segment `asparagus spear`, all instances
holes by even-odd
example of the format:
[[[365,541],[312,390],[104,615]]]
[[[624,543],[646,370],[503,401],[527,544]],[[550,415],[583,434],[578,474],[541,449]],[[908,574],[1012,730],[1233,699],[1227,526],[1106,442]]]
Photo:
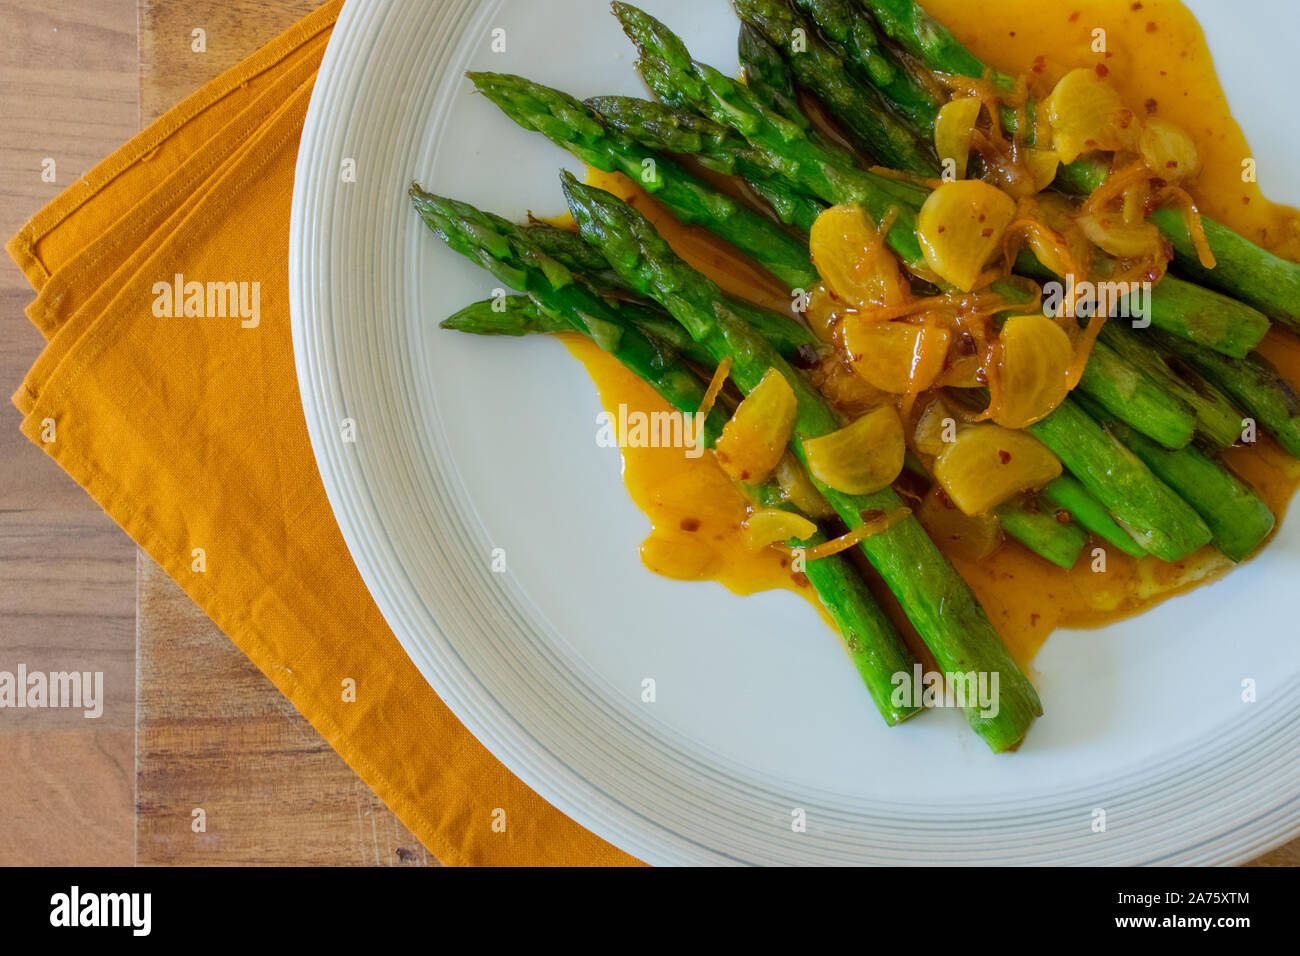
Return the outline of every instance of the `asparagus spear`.
[[[1040,496],[1048,503],[1067,510],[1082,526],[1133,557],[1143,557],[1147,552],[1128,533],[1116,523],[1102,504],[1093,497],[1081,483],[1071,475],[1061,475],[1040,490]]]
[[[1239,359],[1230,358],[1156,332],[1161,345],[1180,358],[1224,391],[1274,436],[1286,451],[1294,457],[1300,458],[1300,397],[1287,381],[1262,356],[1254,355]],[[1237,423],[1239,432],[1246,424],[1239,418]]]
[[[1255,348],[1269,329],[1270,323],[1266,316],[1249,306],[1214,291],[1167,274],[1150,289],[1146,318],[1154,327],[1231,356],[1242,357]],[[1041,280],[1063,281],[1061,277],[1046,268],[1026,249],[1016,258],[1015,272]],[[1122,305],[1139,305],[1139,292],[1135,291],[1115,303],[1117,311]]]
[[[1012,501],[998,508],[996,513],[1005,532],[1020,541],[1041,557],[1062,568],[1068,570],[1074,566],[1086,542],[1086,534],[1078,524],[1060,522],[1055,514],[1036,511],[1017,501]]]
[[[414,207],[424,221],[447,245],[486,269],[504,283],[527,294],[551,319],[567,321],[573,330],[587,335],[639,376],[688,404],[693,397],[695,412],[704,393],[697,376],[673,361],[673,354],[641,332],[622,312],[602,299],[567,268],[528,243],[526,233],[508,221],[465,204],[426,192],[414,182],[408,190]],[[718,414],[705,421],[705,432],[716,435],[726,421]]]
[[[799,105],[794,80],[788,65],[780,54],[759,31],[742,21],[738,37],[738,58],[744,73],[745,85],[766,107],[794,123],[807,132],[812,132],[812,126]]]
[[[770,110],[745,86],[707,65],[693,61],[683,42],[655,18],[623,2],[611,4],[623,27],[640,51],[638,67],[644,80],[662,102],[682,110],[696,110],[708,118],[739,133],[751,146],[746,158],[766,165],[771,175],[785,180],[793,187],[832,204],[860,203],[878,223],[895,211],[895,223],[887,237],[888,244],[908,263],[924,259],[915,234],[915,210],[899,199],[905,192],[900,183],[854,167],[845,157],[821,147],[797,124]],[[635,116],[621,117],[629,133],[638,126]]]
[[[803,127],[812,135],[811,125],[798,106],[793,79],[781,55],[756,31],[742,22],[738,38],[738,58],[744,72],[746,85],[768,108]],[[804,233],[809,233],[817,217],[826,207],[821,201],[786,188],[766,177],[748,180],[752,189],[773,207],[784,222],[796,226]]]
[[[1126,447],[1108,433],[1071,398],[1067,398],[1049,415],[1026,429],[1056,454],[1063,464],[1106,509],[1128,529],[1137,542],[1152,554],[1166,561],[1178,561],[1211,540],[1211,532],[1199,515]]]
[[[804,29],[806,34],[819,29],[822,41],[845,65],[853,77],[879,91],[928,142],[932,139],[934,122],[941,104],[938,98],[889,56],[875,27],[857,8],[853,0],[737,0],[736,9],[742,20],[759,28],[790,57],[798,57],[795,29]]]
[[[643,297],[617,274],[599,251],[582,240],[578,232],[541,223],[518,226],[499,220],[515,230],[517,237],[578,275],[582,281],[604,295],[624,300],[619,305],[636,308],[636,319],[638,326],[671,344],[693,361],[703,363],[698,349],[671,316],[656,303]],[[823,348],[822,344],[806,326],[729,295],[726,300],[730,308],[757,328],[785,358],[805,363],[811,361]]]
[[[1265,315],[1237,300],[1171,275],[1165,275],[1152,289],[1149,305],[1149,318],[1152,326],[1231,357],[1242,358],[1255,349],[1269,329],[1269,321]]]
[[[1078,384],[1079,391],[1092,397],[1102,407],[1168,448],[1180,448],[1191,442],[1196,426],[1196,418],[1190,407],[1178,398],[1167,393],[1150,377],[1124,359],[1106,343],[1097,340]]]
[[[493,298],[474,303],[455,313],[441,323],[441,328],[479,335],[506,336],[520,337],[533,334],[551,334],[574,331],[573,323],[564,318],[541,310],[528,295],[515,294],[501,299]]]
[[[825,207],[823,203],[792,188],[784,182],[770,178],[766,167],[745,158],[738,159],[733,155],[714,149],[704,149],[705,138],[716,136],[720,128],[701,117],[681,111],[669,111],[661,108],[643,117],[641,123],[648,129],[654,129],[654,135],[647,133],[640,138],[628,137],[648,149],[692,155],[707,169],[727,175],[743,175],[758,195],[769,203],[782,221],[798,228],[805,234],[811,229],[812,223]],[[610,121],[606,113],[623,108],[629,98],[608,96],[591,97],[584,103],[616,132],[625,133],[618,123]],[[644,145],[653,141],[661,146],[651,147]]]
[[[903,169],[924,168],[937,176],[938,163],[930,144],[886,109],[877,90],[858,81],[848,70],[844,58],[829,46],[812,25],[783,0],[735,0],[735,6],[743,21],[755,27],[784,54],[798,84],[814,94],[857,147],[883,165]]]
[[[615,268],[642,291],[661,302],[696,340],[705,345],[717,360],[732,358],[732,378],[744,393],[752,390],[770,368],[778,370],[794,389],[798,406],[792,450],[804,461],[803,440],[836,431],[840,424],[823,398],[758,335],[726,308],[716,285],[681,261],[642,215],[610,193],[584,186],[566,172],[562,179],[571,210],[585,239],[600,247]],[[982,672],[999,674],[1000,697],[997,715],[967,705],[966,719],[996,753],[1017,745],[1041,707],[1036,693],[1005,649],[974,594],[928,538],[916,520],[909,516],[882,533],[865,538],[860,546],[897,598],[944,672]],[[873,513],[888,513],[901,507],[901,500],[891,488],[869,495],[847,495],[812,479],[849,528],[859,528]]]
[[[1164,449],[1093,405],[1087,409],[1117,438],[1130,449],[1200,514],[1212,532],[1214,542],[1224,554],[1235,561],[1242,561],[1264,542],[1274,529],[1275,518],[1265,503],[1250,489],[1224,468],[1193,447],[1173,450]]]
[[[1204,269],[1182,214],[1175,209],[1159,209],[1148,218],[1174,246],[1176,265],[1192,279],[1226,293],[1292,329],[1300,332],[1300,266],[1274,255],[1206,216],[1201,217],[1207,240],[1216,261],[1215,269]],[[989,69],[913,0],[863,0],[884,32],[933,70],[977,78],[985,76]],[[1090,192],[1108,176],[1108,167],[1094,155],[1063,166],[1057,182],[1075,191]],[[1012,84],[1011,78],[993,72],[994,81],[1008,90]]]
[[[585,162],[604,171],[620,171],[633,178],[684,222],[701,225],[745,252],[790,288],[808,288],[816,284],[817,274],[808,260],[807,249],[777,225],[738,201],[703,184],[670,159],[651,152],[609,129],[590,108],[564,93],[509,74],[468,73],[473,84],[519,125],[547,136]]]
[[[1238,441],[1242,427],[1242,417],[1226,394],[1191,368],[1181,367],[1175,372],[1169,363],[1175,347],[1171,343],[1183,341],[1173,336],[1165,336],[1153,329],[1139,331],[1124,327],[1122,323],[1107,321],[1098,337],[1098,344],[1115,352],[1141,371],[1165,393],[1170,401],[1178,401],[1191,409],[1195,417],[1197,434],[1210,446],[1218,448],[1230,446]],[[1145,335],[1156,348],[1146,347],[1142,340]]]

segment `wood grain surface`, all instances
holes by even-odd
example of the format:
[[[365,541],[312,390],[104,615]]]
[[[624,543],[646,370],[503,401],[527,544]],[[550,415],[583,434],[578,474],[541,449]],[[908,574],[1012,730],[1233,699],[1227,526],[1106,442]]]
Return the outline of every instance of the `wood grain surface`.
[[[364,784],[294,708],[155,563],[141,553],[138,582],[137,860],[142,864],[304,864],[437,865],[437,861]],[[314,0],[140,0],[140,97],[142,125],[148,123],[209,80],[240,61],[316,7]],[[204,29],[207,52],[198,55],[190,49],[194,29]],[[205,832],[195,832],[195,810],[203,810]]]
[[[17,433],[17,412],[7,405],[0,426],[0,666],[103,670],[108,705],[97,722],[62,711],[0,713],[0,798],[0,864],[293,864],[431,865],[437,863],[276,690],[164,573],[132,543],[61,470]],[[314,0],[5,0],[0,27],[0,124],[0,228],[6,237],[62,188],[167,108],[311,10]],[[0,378],[11,393],[41,349],[42,339],[22,314],[31,290],[7,259],[0,267]],[[1300,865],[1300,840],[1254,861],[1260,865]],[[39,164],[47,156],[58,160],[58,182],[42,183]],[[189,49],[194,28],[204,28],[208,51],[200,56]],[[204,810],[205,831],[194,832],[195,809]]]
[[[0,670],[17,668],[102,671],[108,704],[98,720],[65,710],[0,710],[0,864],[127,865],[133,860],[135,546],[57,465],[19,433],[19,413],[5,400],[0,409]],[[39,209],[138,129],[137,0],[5,0],[0,14],[0,231],[6,239]],[[5,399],[17,389],[45,341],[23,314],[33,290],[7,257],[0,257],[0,381]],[[54,159],[55,182],[42,181],[42,162]]]

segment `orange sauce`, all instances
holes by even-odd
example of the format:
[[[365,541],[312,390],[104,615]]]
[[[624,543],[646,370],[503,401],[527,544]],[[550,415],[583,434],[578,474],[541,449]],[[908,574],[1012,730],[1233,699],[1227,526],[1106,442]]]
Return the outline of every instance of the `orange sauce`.
[[[1190,190],[1203,211],[1280,255],[1296,255],[1300,213],[1268,202],[1256,184],[1241,182],[1242,160],[1251,154],[1243,135],[1230,115],[1200,29],[1191,13],[1174,0],[1075,0],[1065,4],[1046,4],[1038,0],[926,0],[924,5],[980,57],[1010,75],[1029,73],[1041,55],[1039,74],[1048,85],[1070,69],[1102,63],[1128,104],[1179,124],[1196,138],[1204,169]],[[1167,564],[1152,558],[1137,560],[1104,546],[1104,568],[1095,550],[1105,543],[1091,540],[1073,570],[1063,571],[1010,542],[978,565],[949,555],[976,593],[1016,660],[1026,667],[1051,632],[1059,627],[1096,627],[1139,612],[1232,570],[1233,564],[1210,545],[1181,562]],[[816,595],[779,550],[747,551],[738,532],[750,503],[707,455],[693,460],[674,448],[624,448],[624,479],[633,501],[651,519],[652,531],[640,548],[644,564],[654,572],[679,579],[716,581],[740,595],[780,587],[803,595],[820,609]],[[682,225],[625,177],[591,171],[587,181],[632,200],[686,260],[731,292],[785,313],[791,301],[790,292],[703,230]],[[1300,464],[1263,436],[1257,444],[1228,450],[1222,461],[1261,495],[1280,520],[1300,480]],[[668,406],[654,391],[583,337],[565,336],[567,347],[589,370],[606,408],[667,412]],[[1275,330],[1259,349],[1291,382],[1300,382],[1300,341]],[[1108,54],[1092,53],[1093,29],[1107,30]],[[889,614],[905,626],[895,606]]]

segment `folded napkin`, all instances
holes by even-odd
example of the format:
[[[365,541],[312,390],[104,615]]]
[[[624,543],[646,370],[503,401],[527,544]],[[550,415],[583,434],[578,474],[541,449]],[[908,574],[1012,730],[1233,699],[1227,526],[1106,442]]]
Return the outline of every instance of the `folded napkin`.
[[[623,864],[637,862],[563,816],[514,777],[471,736],[426,684],[385,623],[356,570],[331,513],[309,443],[295,378],[288,301],[288,233],[296,153],[314,79],[341,3],[332,1],[172,109],[39,212],[6,246],[37,292],[27,314],[49,341],[12,400],[24,415],[22,432],[58,462],[226,633],[439,859],[446,864]],[[355,680],[355,702],[342,688]]]

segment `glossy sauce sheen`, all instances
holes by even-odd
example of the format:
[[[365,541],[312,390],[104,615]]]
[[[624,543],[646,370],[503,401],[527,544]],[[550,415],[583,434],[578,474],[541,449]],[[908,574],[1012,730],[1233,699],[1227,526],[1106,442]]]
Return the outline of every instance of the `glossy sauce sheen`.
[[[1256,184],[1241,182],[1242,159],[1251,154],[1220,90],[1200,27],[1183,5],[1165,0],[1096,0],[1060,4],[1029,0],[928,0],[924,5],[982,59],[1008,74],[1030,73],[1041,54],[1040,74],[1049,84],[1069,69],[1101,63],[1127,103],[1181,125],[1196,139],[1204,169],[1190,190],[1203,211],[1264,246],[1293,259],[1300,250],[1300,216],[1290,208],[1268,203]],[[979,565],[954,559],[1018,662],[1026,666],[1055,627],[1096,627],[1140,611],[1227,572],[1233,565],[1211,546],[1175,565],[1148,558],[1138,561],[1106,546],[1104,572],[1095,571],[1094,550],[1104,543],[1091,540],[1073,570],[1065,572],[1009,542]],[[714,580],[741,595],[783,586],[804,596],[820,609],[815,593],[778,550],[746,551],[738,536],[749,502],[707,455],[693,460],[674,448],[625,448],[624,476],[630,495],[654,526],[640,550],[649,570],[677,579]],[[629,179],[592,170],[588,181],[630,199],[650,218],[680,254],[730,292],[785,312],[791,300],[786,290],[701,230],[685,227],[653,204]],[[1223,462],[1256,490],[1280,518],[1300,481],[1300,465],[1264,437],[1257,445],[1229,450]],[[667,404],[651,389],[584,338],[565,335],[566,345],[591,373],[606,409],[668,410]],[[1273,331],[1260,349],[1291,382],[1300,382],[1300,341]],[[1110,56],[1091,53],[1092,31],[1106,28]]]

